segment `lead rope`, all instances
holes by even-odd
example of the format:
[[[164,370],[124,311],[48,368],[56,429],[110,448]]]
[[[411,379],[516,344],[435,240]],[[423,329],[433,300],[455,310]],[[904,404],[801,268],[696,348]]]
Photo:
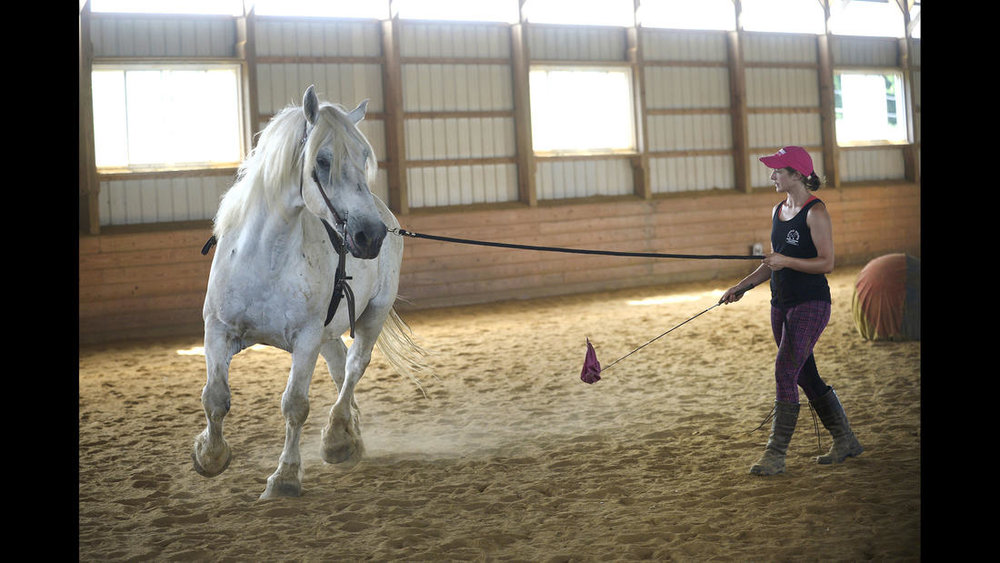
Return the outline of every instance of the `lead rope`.
[[[814,424],[814,430],[816,434],[818,450],[822,454],[822,449],[819,428],[816,413],[811,404],[809,404],[809,408]],[[768,422],[772,419],[776,410],[774,405],[771,410],[762,422],[754,429],[748,433],[752,433],[760,429]]]
[[[760,255],[711,255],[652,253],[609,251],[527,245],[457,238],[417,233],[398,228],[391,228],[389,232],[404,237],[419,238],[444,242],[494,247],[526,250],[609,256],[632,257],[670,258],[693,259],[748,259],[759,260],[765,257]]]
[[[814,430],[816,434],[817,440],[817,446],[819,453],[822,453],[822,444],[821,446],[819,427],[817,420],[817,415],[810,402],[809,406],[810,412],[812,416],[814,424]]]
[[[765,424],[767,424],[773,417],[777,406],[772,405],[772,408],[768,414],[758,427],[750,431],[749,433],[752,433],[763,428]]]

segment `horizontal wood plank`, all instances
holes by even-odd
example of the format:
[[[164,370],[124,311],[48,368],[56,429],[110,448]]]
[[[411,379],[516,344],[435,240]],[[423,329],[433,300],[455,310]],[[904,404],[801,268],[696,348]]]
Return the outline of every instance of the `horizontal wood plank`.
[[[770,209],[783,198],[769,189],[743,193],[698,194],[681,197],[591,199],[534,206],[504,206],[417,212],[398,217],[405,230],[435,235],[519,244],[634,252],[747,255],[756,241],[769,251]],[[473,304],[717,279],[721,289],[756,268],[757,260],[705,260],[657,259],[552,253],[455,244],[407,237],[400,280],[401,310]],[[123,232],[79,237],[79,318],[81,343],[200,334],[202,305],[213,255],[201,256],[200,249],[211,234],[211,227],[177,228],[147,232]],[[920,256],[921,204],[919,184],[898,183],[865,185],[818,192],[832,216],[838,265],[858,264],[887,253],[904,252]]]

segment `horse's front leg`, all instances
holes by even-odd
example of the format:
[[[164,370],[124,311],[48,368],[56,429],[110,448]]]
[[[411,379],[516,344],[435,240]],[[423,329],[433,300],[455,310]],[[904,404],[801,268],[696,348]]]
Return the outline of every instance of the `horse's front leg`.
[[[348,350],[340,337],[325,343],[322,352],[332,378],[338,389],[338,399],[331,411],[328,423],[323,429],[322,436],[321,455],[327,463],[348,463],[352,465],[358,462],[363,455],[364,447],[361,437],[360,420],[360,412],[353,394],[353,389],[361,375],[353,376],[349,392],[345,375]],[[351,350],[360,344],[356,340]]]
[[[292,365],[287,385],[282,395],[281,408],[285,421],[285,441],[276,471],[268,478],[266,487],[259,499],[266,499],[276,497],[295,497],[301,495],[301,485],[304,471],[299,450],[299,443],[302,428],[309,414],[309,405],[308,392],[318,355],[318,343],[303,342],[304,338],[300,338],[292,352]]]
[[[230,389],[228,383],[228,372],[230,361],[237,350],[235,344],[218,331],[206,326],[205,351],[207,374],[207,381],[202,393],[202,402],[207,422],[206,429],[195,437],[192,457],[195,471],[206,477],[213,477],[223,472],[228,466],[231,460],[231,450],[223,435],[223,421],[230,408]]]
[[[360,413],[354,397],[355,387],[362,377],[370,362],[373,348],[391,308],[392,302],[385,304],[371,301],[356,322],[356,337],[346,355],[346,359],[343,363],[343,385],[339,384],[338,398],[331,410],[328,423],[324,429],[322,439],[322,458],[329,463],[345,463],[353,465],[359,462],[363,456],[365,449],[361,434]],[[339,378],[331,363],[331,373],[335,381]],[[338,350],[343,358],[343,345]]]

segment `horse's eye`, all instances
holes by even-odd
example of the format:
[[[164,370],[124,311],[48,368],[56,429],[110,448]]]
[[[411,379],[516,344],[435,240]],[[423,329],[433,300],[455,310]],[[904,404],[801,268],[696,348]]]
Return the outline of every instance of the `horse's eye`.
[[[329,169],[330,165],[330,159],[324,156],[321,156],[317,158],[317,166],[318,166],[325,169]]]

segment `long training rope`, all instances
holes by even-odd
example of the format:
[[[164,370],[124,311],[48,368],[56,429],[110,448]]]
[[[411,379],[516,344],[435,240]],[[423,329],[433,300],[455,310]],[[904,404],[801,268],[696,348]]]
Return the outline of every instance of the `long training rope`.
[[[717,303],[689,318],[643,344],[617,359],[608,365],[601,368],[602,373],[606,371],[621,361],[642,349],[657,340],[683,325],[706,313],[712,309],[722,304],[723,303]]]
[[[756,260],[764,259],[763,255],[755,255],[686,254],[668,253],[649,253],[610,251],[527,245],[466,239],[417,233],[403,229],[389,229],[390,232],[399,236],[462,244],[492,247],[538,251],[610,256],[688,259]],[[721,302],[713,305],[678,324],[615,360],[610,364],[601,368],[601,372],[607,371],[616,364],[678,328],[722,304]],[[815,413],[810,405],[819,450],[822,451],[818,426]],[[772,410],[760,425],[752,432],[760,429],[774,416],[774,410],[772,406]],[[753,288],[752,284],[736,293],[741,294]]]
[[[601,369],[602,372],[606,371],[622,360],[628,357],[678,328],[717,307],[724,304],[720,301],[685,320],[666,331],[634,349]],[[752,289],[757,284],[750,284],[741,288],[733,294],[738,296]]]
[[[812,418],[815,432],[817,439],[817,447],[819,452],[822,453],[822,447],[819,429],[819,425],[817,421],[817,417],[815,409],[809,403],[809,408]],[[776,411],[776,406],[772,406],[772,408],[768,414],[758,427],[750,431],[749,433],[755,432],[761,429],[769,422],[773,419]]]
[[[765,257],[760,255],[735,255],[652,253],[611,251],[528,245],[475,240],[417,233],[403,229],[390,229],[391,232],[400,236],[432,240],[453,243],[493,247],[538,251],[610,256],[689,259],[753,260],[759,260]]]

